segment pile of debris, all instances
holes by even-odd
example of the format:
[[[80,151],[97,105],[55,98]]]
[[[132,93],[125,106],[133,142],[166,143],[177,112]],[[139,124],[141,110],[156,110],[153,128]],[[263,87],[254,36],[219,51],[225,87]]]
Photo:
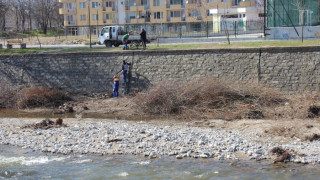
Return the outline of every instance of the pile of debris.
[[[74,108],[74,104],[70,103],[64,103],[63,105],[59,106],[58,110],[54,113],[56,114],[60,114],[71,113],[75,112],[73,106]]]
[[[58,128],[61,127],[67,127],[67,125],[65,124],[63,124],[63,119],[60,118],[58,119],[54,121],[53,121],[49,119],[45,119],[40,121],[40,122],[33,124],[29,124],[22,127],[23,128],[40,129]]]
[[[291,156],[292,156],[288,151],[280,147],[275,147],[273,148],[269,151],[273,154],[275,154],[278,156],[276,157],[278,158],[274,159],[273,163],[282,162],[286,162],[290,161]]]

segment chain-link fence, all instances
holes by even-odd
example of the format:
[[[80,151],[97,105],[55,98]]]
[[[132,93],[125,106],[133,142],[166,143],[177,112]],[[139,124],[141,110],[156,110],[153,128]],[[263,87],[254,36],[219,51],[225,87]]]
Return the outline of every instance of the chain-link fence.
[[[307,25],[307,26],[318,25],[319,23],[318,15],[319,7],[319,1],[317,0],[268,0],[267,3],[267,26],[270,27],[287,27]]]
[[[139,32],[143,28],[149,33],[147,34],[155,35],[159,37],[164,37],[168,38],[171,37],[176,38],[199,37],[210,37],[226,35],[227,32],[230,35],[234,35],[258,33],[262,33],[264,25],[263,21],[243,21],[223,21],[215,23],[211,21],[203,22],[190,22],[176,23],[142,24],[129,24],[123,25],[126,31],[132,31]]]

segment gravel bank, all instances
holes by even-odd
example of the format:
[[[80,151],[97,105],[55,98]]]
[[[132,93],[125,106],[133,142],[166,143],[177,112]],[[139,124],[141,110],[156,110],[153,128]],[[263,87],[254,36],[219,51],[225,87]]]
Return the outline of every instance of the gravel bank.
[[[80,154],[88,154],[90,153],[108,155],[106,154],[125,154],[144,155],[153,158],[160,158],[166,156],[174,156],[178,159],[190,157],[193,158],[216,158],[220,160],[245,158],[258,160],[265,159],[272,160],[273,156],[269,151],[271,148],[280,146],[293,154],[290,160],[297,163],[320,163],[320,156],[319,152],[320,145],[319,141],[307,142],[301,142],[299,139],[289,144],[284,144],[280,145],[271,141],[270,139],[257,136],[253,133],[245,133],[235,130],[224,130],[219,128],[189,127],[182,123],[173,126],[169,126],[158,123],[153,123],[119,120],[102,120],[82,119],[81,121],[74,119],[67,119],[63,121],[69,127],[53,128],[45,130],[22,129],[21,127],[27,124],[38,122],[41,119],[22,119],[4,118],[0,120],[0,144],[12,145],[30,149],[37,151],[67,154],[73,153]]]

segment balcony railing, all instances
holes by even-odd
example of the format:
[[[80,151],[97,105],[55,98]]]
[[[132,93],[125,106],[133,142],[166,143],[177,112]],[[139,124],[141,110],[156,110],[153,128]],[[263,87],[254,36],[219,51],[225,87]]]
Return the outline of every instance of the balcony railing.
[[[76,21],[68,21],[69,26],[70,25],[72,25],[76,24]]]
[[[76,12],[76,9],[68,9],[69,14],[70,13],[72,13]]]

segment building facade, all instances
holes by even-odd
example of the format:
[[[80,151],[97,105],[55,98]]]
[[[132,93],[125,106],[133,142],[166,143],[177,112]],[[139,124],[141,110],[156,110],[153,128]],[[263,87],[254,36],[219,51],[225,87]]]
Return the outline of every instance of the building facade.
[[[229,9],[240,8],[254,8],[257,6],[257,2],[262,0],[59,0],[63,7],[59,11],[59,13],[64,15],[64,25],[68,30],[68,34],[75,35],[84,34],[88,33],[89,22],[95,34],[102,26],[118,24],[120,25],[141,24],[155,24],[197,22],[205,22],[212,21],[214,13],[210,13],[210,9],[217,9],[217,12],[225,11]]]
[[[255,29],[259,28],[259,26],[263,25],[264,17],[264,0],[233,0],[231,6],[228,4],[224,4],[224,6],[218,5],[214,8],[209,10],[212,15],[213,23],[213,32],[218,32],[224,29],[234,29],[235,27],[245,32],[248,28]]]

